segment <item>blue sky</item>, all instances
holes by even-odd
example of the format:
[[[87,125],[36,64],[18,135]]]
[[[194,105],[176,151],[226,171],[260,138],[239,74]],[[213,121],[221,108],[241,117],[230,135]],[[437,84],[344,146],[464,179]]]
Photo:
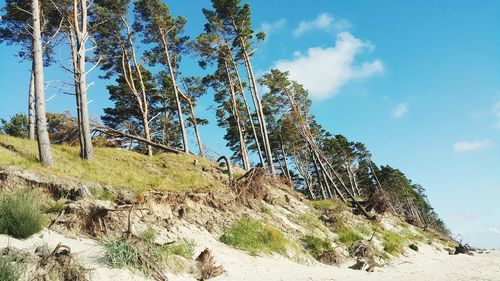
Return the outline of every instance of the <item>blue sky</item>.
[[[313,99],[313,112],[324,127],[333,133],[366,143],[378,164],[387,164],[400,169],[415,182],[424,186],[433,205],[455,234],[466,241],[482,247],[500,247],[500,28],[500,2],[491,0],[477,1],[363,1],[359,0],[343,1],[255,1],[249,1],[252,7],[254,28],[268,32],[268,38],[256,51],[254,63],[257,72],[261,74],[274,67],[292,71],[291,76],[309,89]],[[26,105],[29,71],[29,63],[22,63],[12,54],[18,49],[1,45],[0,50],[0,119],[25,110]],[[200,8],[210,6],[209,0],[169,1],[173,13],[188,18],[186,34],[194,37],[201,32],[204,21]],[[206,145],[219,152],[225,151],[221,130],[214,125],[212,96],[203,99],[198,110],[202,116],[209,118],[212,124],[202,129]],[[98,80],[97,71],[88,79],[95,83],[89,91],[92,116],[98,117],[104,107],[109,106],[105,86],[113,81]],[[47,92],[49,111],[73,110],[74,102],[71,97],[60,94],[57,88],[49,86]],[[68,80],[69,76],[55,66],[46,69],[46,77],[54,86]],[[202,74],[190,57],[183,59],[184,74]],[[63,62],[66,57],[63,49],[57,54]]]

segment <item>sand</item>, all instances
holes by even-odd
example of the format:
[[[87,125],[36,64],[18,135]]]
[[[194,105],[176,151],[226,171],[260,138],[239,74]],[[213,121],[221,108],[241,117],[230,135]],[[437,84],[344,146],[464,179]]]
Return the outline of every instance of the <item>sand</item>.
[[[241,251],[230,248],[218,241],[206,231],[186,226],[178,226],[177,231],[197,240],[197,252],[201,252],[206,247],[211,249],[217,263],[223,266],[226,272],[222,275],[210,280],[219,281],[300,281],[304,280],[317,281],[335,280],[364,281],[374,281],[409,280],[422,281],[439,280],[448,281],[452,280],[463,281],[482,280],[480,281],[500,280],[500,251],[493,251],[488,254],[462,255],[450,256],[446,252],[425,244],[419,244],[419,253],[409,250],[405,255],[393,261],[385,267],[378,268],[372,273],[352,270],[348,268],[349,263],[338,266],[328,266],[317,263],[309,264],[300,264],[279,256],[251,256]],[[0,248],[8,245],[25,249],[33,249],[38,246],[45,244],[52,248],[61,243],[70,247],[73,253],[79,261],[92,271],[91,281],[120,281],[131,280],[138,281],[151,280],[143,277],[126,269],[113,269],[102,264],[103,250],[97,241],[83,238],[79,239],[72,239],[51,231],[44,230],[40,233],[26,240],[17,240],[0,234]],[[169,281],[185,281],[194,279],[185,275],[179,276],[168,274]]]

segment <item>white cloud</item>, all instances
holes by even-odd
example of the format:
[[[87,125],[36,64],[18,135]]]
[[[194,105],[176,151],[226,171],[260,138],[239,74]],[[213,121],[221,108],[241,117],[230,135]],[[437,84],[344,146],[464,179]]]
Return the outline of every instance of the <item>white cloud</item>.
[[[500,231],[499,229],[494,227],[491,227],[487,229],[495,234],[500,235]]]
[[[296,52],[293,59],[276,61],[274,67],[284,71],[289,71],[291,79],[301,83],[310,93],[314,97],[320,99],[324,99],[336,94],[341,87],[350,81],[367,78],[384,71],[384,66],[381,60],[377,59],[372,61],[355,64],[354,60],[357,55],[366,51],[370,51],[375,48],[370,42],[362,41],[348,32],[341,32],[338,36],[334,47],[325,48],[319,47],[309,48],[306,53]]]
[[[402,118],[408,111],[408,104],[406,103],[400,103],[399,105],[398,103],[393,111],[393,117],[397,119]]]
[[[301,21],[299,25],[293,32],[293,37],[298,37],[305,33],[309,31],[316,30],[321,30],[329,32],[336,31],[344,31],[349,29],[351,25],[348,21],[340,19],[341,20],[336,20],[333,16],[327,13],[322,13],[317,16],[314,20],[306,21]]]
[[[484,139],[486,140],[479,140],[470,142],[464,141],[459,142],[455,143],[453,147],[456,152],[465,152],[481,150],[489,148],[494,144],[488,139]]]
[[[272,22],[263,22],[260,26],[259,30],[262,31],[268,35],[284,27],[286,23],[286,19],[283,18]]]

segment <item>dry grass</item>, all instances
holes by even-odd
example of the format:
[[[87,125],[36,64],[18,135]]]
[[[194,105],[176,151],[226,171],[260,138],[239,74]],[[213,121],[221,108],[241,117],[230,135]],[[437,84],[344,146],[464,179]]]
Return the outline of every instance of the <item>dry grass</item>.
[[[52,169],[43,167],[37,162],[38,156],[36,141],[0,135],[0,165],[11,165],[48,175],[57,175],[63,177],[70,177],[88,181],[96,182],[102,185],[108,185],[118,188],[125,188],[137,192],[149,190],[182,191],[215,187],[221,187],[222,183],[209,174],[202,171],[202,167],[209,169],[215,164],[195,156],[182,154],[158,154],[151,158],[136,152],[120,150],[116,148],[95,147],[95,159],[91,161],[82,161],[79,157],[79,148],[65,145],[52,145],[56,166]],[[199,164],[194,165],[195,158]]]

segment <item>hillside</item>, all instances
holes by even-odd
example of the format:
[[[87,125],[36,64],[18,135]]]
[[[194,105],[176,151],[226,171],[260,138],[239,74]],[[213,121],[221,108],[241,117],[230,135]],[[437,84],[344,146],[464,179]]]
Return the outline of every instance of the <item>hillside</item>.
[[[214,280],[304,280],[308,275],[315,280],[329,280],[332,275],[364,279],[368,273],[347,268],[357,264],[360,269],[379,272],[396,272],[393,266],[402,263],[401,259],[417,258],[424,262],[429,254],[445,261],[455,244],[444,235],[409,224],[390,212],[376,213],[372,210],[373,220],[357,214],[351,206],[336,199],[311,201],[292,189],[285,179],[257,168],[245,174],[235,166],[236,179],[230,182],[224,168],[207,160],[185,155],[159,154],[150,159],[138,153],[111,148],[95,148],[96,159],[90,163],[79,160],[74,147],[53,145],[57,165],[55,169],[42,168],[36,161],[35,142],[0,135],[0,211],[5,217],[7,197],[14,198],[28,194],[33,205],[38,205],[44,219],[39,228],[24,241],[0,235],[5,260],[10,258],[14,265],[27,269],[22,271],[22,280],[69,280],[205,280],[215,276]],[[0,218],[0,230],[4,231],[2,221],[9,218]]]

